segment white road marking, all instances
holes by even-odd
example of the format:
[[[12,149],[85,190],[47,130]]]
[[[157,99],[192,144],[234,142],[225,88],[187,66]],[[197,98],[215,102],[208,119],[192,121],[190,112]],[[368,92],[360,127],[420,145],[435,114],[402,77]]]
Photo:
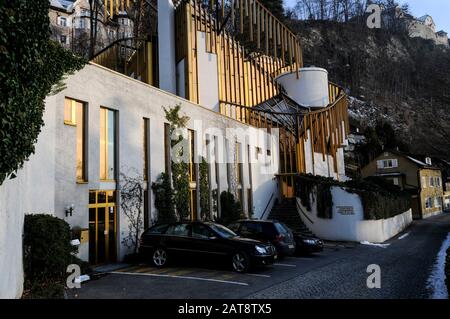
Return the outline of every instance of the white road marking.
[[[271,278],[271,277],[270,275],[258,274],[248,273],[245,275],[257,277],[267,278]]]
[[[296,267],[296,265],[290,264],[278,263],[273,264],[276,266],[291,267]]]
[[[398,240],[401,240],[409,236],[410,233],[408,233],[410,232],[406,233],[398,238]]]
[[[169,275],[163,274],[143,273],[121,272],[108,272],[111,274],[125,275],[144,276],[157,277],[172,278],[176,278],[192,280],[206,281],[213,282],[238,285],[244,286],[248,286],[249,284],[242,282],[230,281],[214,279],[197,277],[185,276]]]

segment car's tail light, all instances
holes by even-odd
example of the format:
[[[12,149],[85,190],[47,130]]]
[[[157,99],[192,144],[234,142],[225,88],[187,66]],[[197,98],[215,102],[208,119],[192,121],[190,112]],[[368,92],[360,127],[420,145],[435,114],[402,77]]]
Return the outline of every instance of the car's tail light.
[[[280,234],[275,237],[275,242],[282,242],[284,240],[285,236],[282,234]]]

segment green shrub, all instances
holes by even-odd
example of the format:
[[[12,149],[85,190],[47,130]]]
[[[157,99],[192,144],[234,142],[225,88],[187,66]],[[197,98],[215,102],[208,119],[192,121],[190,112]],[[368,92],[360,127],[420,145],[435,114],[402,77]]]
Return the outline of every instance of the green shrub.
[[[71,232],[70,227],[64,220],[48,215],[25,215],[23,246],[24,254],[25,290],[31,291],[31,295],[46,297],[47,292],[51,296],[57,295],[56,291],[59,289],[59,296],[62,296],[66,275],[66,270],[68,265],[73,263],[82,264],[80,260],[72,255],[78,251],[76,247],[71,245]],[[46,287],[53,291],[46,292],[45,293]]]
[[[169,174],[163,173],[158,177],[157,181],[152,184],[152,189],[155,196],[155,207],[158,212],[158,222],[161,223],[173,222],[177,220],[174,205],[173,191],[171,186]]]
[[[27,278],[33,280],[43,278],[59,278],[65,275],[67,265],[72,261],[72,253],[76,253],[77,249],[70,244],[71,236],[70,226],[64,220],[48,215],[26,215],[24,226],[24,255],[25,261],[24,265]]]
[[[220,197],[221,209],[221,213],[220,217],[218,221],[223,224],[228,224],[232,222],[240,219],[242,211],[240,203],[235,200],[234,196],[231,192],[225,191],[221,193]]]

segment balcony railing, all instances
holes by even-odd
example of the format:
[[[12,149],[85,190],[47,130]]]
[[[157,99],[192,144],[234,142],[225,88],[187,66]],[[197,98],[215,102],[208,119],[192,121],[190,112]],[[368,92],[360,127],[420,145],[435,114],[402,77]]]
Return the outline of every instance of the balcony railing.
[[[156,59],[156,49],[154,46],[152,41],[141,39],[129,38],[125,38],[116,41],[96,54],[91,61],[95,63],[143,82],[152,85],[157,86],[158,80],[158,73],[156,68],[157,64]]]

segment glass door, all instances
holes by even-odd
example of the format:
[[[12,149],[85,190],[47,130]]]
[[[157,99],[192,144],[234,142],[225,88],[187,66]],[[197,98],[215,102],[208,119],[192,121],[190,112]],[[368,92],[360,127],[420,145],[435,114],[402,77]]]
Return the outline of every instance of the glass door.
[[[116,215],[115,191],[90,191],[89,216],[89,260],[91,264],[100,264],[110,262],[114,262],[116,259],[116,242],[117,226]]]

